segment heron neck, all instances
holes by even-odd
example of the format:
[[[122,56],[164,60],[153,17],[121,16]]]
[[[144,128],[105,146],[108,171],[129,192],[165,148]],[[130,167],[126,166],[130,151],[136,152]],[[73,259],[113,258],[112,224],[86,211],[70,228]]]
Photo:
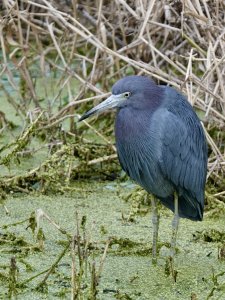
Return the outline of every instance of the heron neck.
[[[121,109],[117,112],[115,124],[115,132],[116,140],[118,141],[131,143],[133,141],[137,142],[137,140],[147,133],[148,129],[149,125],[150,127],[151,116],[153,112],[152,111],[144,110],[137,110],[130,107],[126,107],[122,109]]]

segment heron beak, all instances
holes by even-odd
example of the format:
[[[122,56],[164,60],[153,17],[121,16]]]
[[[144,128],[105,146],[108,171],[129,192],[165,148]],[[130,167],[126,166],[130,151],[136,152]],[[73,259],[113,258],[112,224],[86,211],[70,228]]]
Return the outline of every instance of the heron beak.
[[[89,117],[94,114],[102,112],[108,109],[116,108],[119,103],[124,100],[124,98],[123,94],[115,95],[112,94],[111,96],[107,98],[107,99],[88,111],[83,115],[81,117],[79,120],[79,122]]]

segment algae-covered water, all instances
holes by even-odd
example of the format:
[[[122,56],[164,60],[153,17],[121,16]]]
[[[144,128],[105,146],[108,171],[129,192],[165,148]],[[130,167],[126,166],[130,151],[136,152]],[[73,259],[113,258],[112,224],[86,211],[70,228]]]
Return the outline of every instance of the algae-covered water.
[[[134,188],[130,182],[100,182],[97,176],[83,182],[73,180],[70,192],[54,193],[54,187],[48,195],[44,195],[38,190],[41,185],[33,186],[34,191],[29,193],[8,191],[7,197],[0,209],[0,299],[85,299],[101,299],[105,300],[116,299],[130,300],[211,299],[225,299],[225,261],[223,261],[225,254],[225,234],[224,217],[214,219],[210,218],[205,214],[204,222],[194,222],[187,220],[181,220],[179,229],[175,262],[175,269],[177,273],[177,280],[175,284],[168,267],[168,258],[171,229],[172,213],[164,208],[160,209],[159,250],[157,265],[151,265],[152,227],[150,209],[147,205],[137,211],[142,213],[134,214],[134,204],[130,201],[126,202],[123,196]],[[48,145],[34,137],[27,148],[31,151],[31,155],[20,158],[20,166],[12,161],[9,169],[1,165],[1,177],[24,174],[28,170],[38,167],[42,162],[49,158]],[[24,125],[21,120],[4,97],[0,97],[2,105],[1,110],[5,113],[7,120],[12,121],[17,127],[12,130],[6,130],[0,140],[1,147],[13,141],[21,132]],[[79,288],[77,292],[79,296],[72,298],[72,275],[76,274],[75,283]],[[68,243],[68,237],[76,236],[76,252]],[[109,240],[111,240],[105,258],[103,252]],[[78,244],[77,236],[81,236],[81,240]],[[51,223],[47,218],[51,219],[55,224]],[[90,293],[92,289],[96,294]],[[32,151],[41,148],[37,151]]]
[[[172,214],[163,208],[161,214],[159,236],[159,244],[161,248],[156,267],[151,262],[151,252],[152,228],[150,211],[143,216],[136,215],[134,222],[127,222],[126,217],[130,213],[131,203],[124,202],[119,195],[129,189],[125,186],[109,182],[84,182],[76,185],[73,192],[69,194],[48,196],[26,195],[19,194],[10,196],[5,204],[9,212],[8,216],[1,208],[0,228],[0,260],[1,274],[0,296],[2,300],[9,296],[9,280],[5,280],[9,273],[10,258],[15,257],[17,271],[16,282],[20,283],[48,269],[55,261],[65,246],[67,238],[45,219],[41,219],[39,225],[42,229],[45,238],[42,251],[37,251],[32,246],[37,245],[36,237],[28,227],[29,221],[13,226],[5,227],[5,225],[20,222],[29,218],[32,212],[41,209],[55,222],[69,233],[73,235],[76,231],[76,211],[79,219],[86,215],[85,235],[90,236],[91,243],[96,246],[96,251],[92,251],[89,257],[90,261],[96,261],[96,269],[99,265],[99,259],[102,255],[105,243],[110,236],[114,241],[109,247],[103,266],[98,291],[97,299],[207,299],[214,288],[218,288],[209,299],[224,299],[223,288],[224,276],[217,275],[225,271],[225,262],[218,258],[218,249],[221,245],[222,238],[224,233],[224,219],[213,220],[206,217],[203,222],[194,222],[187,220],[181,220],[179,229],[177,251],[174,268],[178,271],[176,284],[166,270],[166,265],[168,250],[166,246],[170,242]],[[43,279],[46,273],[38,276],[21,287],[16,288],[13,295],[17,295],[17,299],[71,299],[71,253],[69,249],[57,266],[54,272],[48,277],[44,291],[40,292],[35,289]],[[84,294],[83,299],[89,299],[84,289],[88,290],[89,275],[87,275],[87,287],[83,286]],[[86,273],[90,273],[89,266]],[[21,241],[16,243],[15,238]],[[217,237],[220,231],[221,236]]]

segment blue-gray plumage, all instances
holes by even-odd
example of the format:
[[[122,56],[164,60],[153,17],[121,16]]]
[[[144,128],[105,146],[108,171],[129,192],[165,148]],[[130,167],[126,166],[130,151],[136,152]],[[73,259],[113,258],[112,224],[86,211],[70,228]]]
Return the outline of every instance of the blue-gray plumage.
[[[171,87],[156,85],[153,81],[146,77],[142,76],[128,76],[115,83],[112,89],[112,96],[85,114],[81,119],[82,120],[97,112],[102,111],[108,108],[117,108],[115,127],[116,146],[120,163],[123,169],[129,176],[146,190],[157,198],[167,207],[173,211],[175,210],[174,202],[174,195],[176,194],[178,198],[178,213],[180,217],[186,218],[197,221],[203,219],[204,195],[207,167],[207,147],[206,140],[203,129],[199,120],[191,105],[181,93]]]
[[[178,195],[179,207],[179,216],[194,220],[202,220],[204,203],[204,193],[207,165],[207,148],[204,133],[198,117],[184,96],[171,87],[159,86],[145,77],[140,77],[133,76],[126,77],[116,83],[112,89],[113,94],[120,94],[126,91],[130,91],[131,95],[129,99],[121,105],[116,117],[115,129],[116,143],[119,159],[122,167],[128,175],[150,193],[151,193],[161,200],[164,205],[174,211],[174,192],[176,191]]]

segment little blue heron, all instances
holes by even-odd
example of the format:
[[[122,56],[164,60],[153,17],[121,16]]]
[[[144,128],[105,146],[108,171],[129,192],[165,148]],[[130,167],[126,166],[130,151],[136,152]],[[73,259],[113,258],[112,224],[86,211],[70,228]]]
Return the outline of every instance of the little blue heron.
[[[207,144],[202,126],[195,112],[183,94],[171,87],[158,85],[152,80],[144,76],[127,76],[116,82],[112,88],[112,95],[104,101],[84,114],[79,121],[83,120],[96,113],[111,108],[117,108],[115,127],[116,146],[120,163],[123,169],[129,176],[149,193],[153,194],[152,207],[153,239],[152,253],[153,261],[156,261],[159,220],[157,209],[157,198],[168,208],[174,212],[174,217],[172,223],[171,256],[173,258],[175,251],[177,231],[180,217],[196,221],[201,221],[203,217],[204,199],[204,193],[207,169]]]

